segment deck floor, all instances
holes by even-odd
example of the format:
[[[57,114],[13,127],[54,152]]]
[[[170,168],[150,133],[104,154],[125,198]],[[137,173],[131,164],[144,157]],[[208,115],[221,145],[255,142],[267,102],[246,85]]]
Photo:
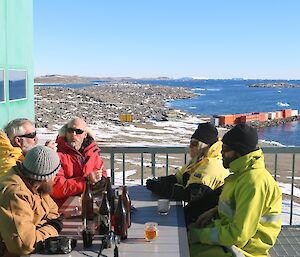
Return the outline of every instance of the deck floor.
[[[274,247],[271,249],[270,254],[271,257],[299,257],[300,255],[300,226],[283,226],[280,234]]]

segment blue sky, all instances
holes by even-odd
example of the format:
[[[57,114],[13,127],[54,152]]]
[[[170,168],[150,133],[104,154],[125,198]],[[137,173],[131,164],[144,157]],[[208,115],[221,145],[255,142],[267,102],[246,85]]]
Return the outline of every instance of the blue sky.
[[[230,78],[234,77],[255,78],[271,78],[300,79],[300,0],[159,0],[34,0],[34,53],[35,75],[59,74],[95,76],[103,77],[108,76],[118,77],[123,76],[130,76],[136,78],[166,76],[171,77]]]

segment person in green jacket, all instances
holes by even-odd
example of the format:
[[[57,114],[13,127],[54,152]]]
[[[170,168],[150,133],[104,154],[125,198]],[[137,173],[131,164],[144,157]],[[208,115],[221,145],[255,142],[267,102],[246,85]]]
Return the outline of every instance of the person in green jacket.
[[[229,175],[229,171],[223,167],[222,162],[222,154],[221,156],[222,143],[218,136],[217,129],[209,123],[201,123],[191,137],[190,146],[189,145],[191,159],[189,163],[183,166],[176,174],[147,180],[146,186],[151,191],[163,197],[178,200],[182,200],[189,203],[186,209],[186,215],[188,215],[190,219],[200,212],[211,208],[217,204],[220,191],[214,195],[214,191],[222,186],[225,178]],[[190,203],[197,203],[195,206]],[[199,204],[201,207],[199,210]]]
[[[212,257],[235,256],[258,257],[268,256],[268,251],[275,243],[278,235],[281,229],[281,219],[280,219],[282,199],[282,193],[277,183],[266,169],[262,150],[257,147],[258,139],[257,131],[253,128],[245,124],[239,124],[225,134],[222,140],[223,142],[222,154],[224,167],[229,169],[232,173],[225,179],[225,183],[219,201],[218,206],[200,215],[196,222],[190,226],[188,234],[190,245],[190,253],[192,257]]]

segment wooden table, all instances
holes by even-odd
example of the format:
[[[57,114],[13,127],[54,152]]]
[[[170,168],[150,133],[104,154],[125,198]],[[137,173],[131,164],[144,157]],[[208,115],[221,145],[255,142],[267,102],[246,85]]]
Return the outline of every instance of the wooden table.
[[[183,209],[181,202],[171,201],[171,207],[168,215],[164,216],[159,215],[157,211],[157,201],[158,197],[142,186],[131,186],[129,189],[129,194],[133,205],[136,209],[132,216],[132,224],[128,231],[128,239],[123,241],[118,245],[119,251],[119,256],[134,257],[162,257],[166,256],[179,257],[189,257],[189,250],[186,230],[184,218]],[[81,225],[82,221],[77,219],[67,220],[64,221],[64,227],[62,234],[70,237],[79,238],[75,249],[67,256],[97,256],[100,248],[101,240],[96,238],[93,242],[93,247],[84,249],[83,246],[82,241],[77,232],[77,227]],[[149,221],[158,222],[159,235],[158,238],[150,243],[145,241],[144,236],[144,224]],[[73,211],[78,202],[78,197],[71,197],[62,207],[61,211]],[[104,249],[101,256],[113,256],[114,245],[112,248]],[[33,256],[43,256],[37,254]]]

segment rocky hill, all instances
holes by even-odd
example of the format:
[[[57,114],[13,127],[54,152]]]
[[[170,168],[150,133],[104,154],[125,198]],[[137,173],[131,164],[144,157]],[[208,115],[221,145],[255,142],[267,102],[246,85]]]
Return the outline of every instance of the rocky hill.
[[[93,86],[77,88],[72,88],[52,86],[35,86],[35,99],[36,123],[38,127],[50,127],[55,124],[60,124],[76,116],[82,116],[90,124],[94,124],[99,121],[110,121],[120,125],[119,114],[132,114],[135,121],[144,122],[150,119],[161,120],[168,120],[168,113],[172,110],[165,105],[166,101],[173,99],[182,99],[196,96],[186,88],[179,87],[159,86],[149,84],[145,85],[129,82],[113,82],[102,84],[97,86]],[[183,116],[187,114],[183,113],[176,114]]]

